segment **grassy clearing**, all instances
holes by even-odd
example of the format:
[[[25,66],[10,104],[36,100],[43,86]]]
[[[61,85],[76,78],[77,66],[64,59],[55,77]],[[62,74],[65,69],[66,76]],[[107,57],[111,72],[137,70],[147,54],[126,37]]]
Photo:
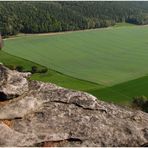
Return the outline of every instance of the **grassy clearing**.
[[[35,80],[39,80],[39,81],[55,83],[56,84],[64,87],[73,89],[86,91],[90,89],[98,89],[103,87],[100,85],[89,82],[76,79],[59,73],[55,71],[49,69],[47,73],[42,74],[38,73],[32,75],[31,79]],[[25,71],[30,71],[32,66],[36,66],[40,69],[44,68],[43,67],[43,66],[37,64],[30,61],[24,60],[24,59],[13,56],[2,51],[0,51],[0,62],[6,65],[8,65],[23,66]]]
[[[127,81],[144,76],[148,73],[147,62],[148,64],[148,52],[147,48],[148,42],[147,43],[148,33],[148,27],[139,27],[122,27],[103,29],[90,30],[90,31],[68,33],[57,35],[52,36],[48,35],[44,36],[40,36],[34,35],[22,37],[14,39],[6,40],[5,43],[4,51],[12,54],[26,59],[45,66],[70,76],[89,81],[94,82],[106,86],[111,86]]]

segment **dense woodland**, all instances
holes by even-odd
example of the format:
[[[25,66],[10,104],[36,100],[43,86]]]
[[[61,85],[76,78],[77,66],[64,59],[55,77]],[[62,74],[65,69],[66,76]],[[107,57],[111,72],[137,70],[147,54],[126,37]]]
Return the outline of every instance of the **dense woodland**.
[[[20,32],[23,33],[36,33],[51,32],[55,32],[73,30],[87,29],[94,28],[106,27],[111,26],[118,22],[127,22],[141,25],[142,24],[148,24],[148,2],[112,2],[114,1],[106,2],[101,1],[95,2],[96,1],[88,2],[82,2],[84,1],[78,2],[70,2],[66,1],[60,2],[7,2],[2,1],[4,2],[0,2],[0,31],[3,36],[14,35]]]

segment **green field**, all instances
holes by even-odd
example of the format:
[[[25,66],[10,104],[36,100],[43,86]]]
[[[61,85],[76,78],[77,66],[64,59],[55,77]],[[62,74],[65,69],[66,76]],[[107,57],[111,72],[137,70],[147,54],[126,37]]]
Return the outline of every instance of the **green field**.
[[[133,96],[140,95],[144,95],[148,96],[147,91],[147,82],[146,84],[148,70],[147,66],[148,60],[148,49],[147,51],[148,43],[147,39],[148,37],[148,26],[130,26],[119,27],[123,25],[119,25],[116,27],[112,27],[104,29],[98,29],[86,31],[63,33],[65,34],[47,35],[30,35],[22,36],[12,39],[5,40],[5,46],[3,50],[8,53],[28,60],[39,64],[48,67],[50,70],[45,74],[37,74],[33,75],[32,79],[42,80],[55,83],[62,86],[79,90],[87,91],[104,100],[123,104],[127,104]],[[1,56],[0,59],[1,62]]]
[[[127,104],[131,101],[134,96],[141,96],[143,95],[148,97],[148,76],[146,76],[133,80],[119,84],[115,85],[111,87],[101,88],[103,89],[89,90],[88,92],[93,94],[93,95],[102,97],[103,100],[116,103],[122,104],[124,104],[122,103]]]
[[[59,73],[55,71],[49,69],[47,73],[42,74],[38,73],[32,75],[31,79],[36,80],[42,81],[45,82],[49,82],[54,83],[61,86],[73,89],[85,91],[93,89],[92,90],[103,88],[102,87],[101,85],[100,85],[85,81],[70,77]],[[24,71],[30,71],[32,66],[36,66],[39,68],[37,69],[42,69],[44,67],[40,65],[24,59],[10,55],[10,54],[3,52],[5,51],[0,51],[0,62],[7,66],[15,66],[19,65],[24,67]]]
[[[148,72],[147,66],[148,60],[148,52],[147,48],[148,44],[147,37],[148,39],[148,27],[123,27],[125,28],[118,27],[120,28],[100,29],[88,31],[68,33],[57,35],[51,36],[47,35],[43,36],[34,35],[30,36],[22,37],[5,41],[5,46],[4,51],[5,51],[13,55],[18,56],[37,63],[65,74],[81,79],[86,80],[107,86],[110,86],[133,79],[146,75]]]
[[[26,60],[15,56],[13,56],[5,52],[0,50],[0,62],[9,67],[11,67],[15,66],[20,65],[24,67],[24,71],[30,71],[32,66],[37,66],[39,69],[43,67],[43,66],[40,65]]]

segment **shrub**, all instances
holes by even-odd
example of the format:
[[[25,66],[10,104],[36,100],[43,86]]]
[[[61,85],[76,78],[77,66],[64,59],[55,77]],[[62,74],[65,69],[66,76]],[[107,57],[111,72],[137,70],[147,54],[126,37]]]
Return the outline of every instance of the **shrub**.
[[[143,111],[148,112],[148,98],[144,96],[138,96],[134,97],[132,102],[132,106],[135,108],[141,109]]]
[[[49,70],[46,68],[44,68],[40,70],[39,73],[45,73]]]
[[[32,66],[31,69],[31,73],[33,73],[33,74],[38,72],[38,67],[36,66]]]
[[[23,66],[16,66],[16,70],[20,72],[22,72],[24,68]]]
[[[12,70],[15,70],[16,69],[16,65],[10,65],[4,64],[5,66]]]

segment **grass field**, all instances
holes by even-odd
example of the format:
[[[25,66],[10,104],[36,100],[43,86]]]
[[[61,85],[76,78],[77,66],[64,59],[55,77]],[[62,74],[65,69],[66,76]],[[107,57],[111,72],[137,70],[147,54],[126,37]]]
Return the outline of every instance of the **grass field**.
[[[20,65],[24,67],[24,71],[30,71],[32,66],[37,66],[39,69],[43,67],[43,66],[40,65],[32,62],[30,61],[28,61],[24,59],[18,58],[20,57],[13,56],[9,54],[4,52],[5,51],[0,51],[0,62],[9,67],[10,66]]]
[[[123,23],[118,23],[113,26],[114,27],[132,27],[137,25],[134,24],[127,23],[125,22],[121,22]]]
[[[3,50],[13,55],[18,56],[42,65],[60,72],[77,78],[86,80],[107,86],[110,86],[133,79],[146,75],[148,72],[147,66],[148,60],[148,52],[147,48],[148,44],[147,37],[148,39],[148,27],[123,27],[125,28],[118,27],[120,28],[101,29],[93,30],[89,31],[68,33],[57,35],[51,36],[47,35],[43,36],[34,35],[30,36],[22,37],[5,41],[5,46]]]
[[[31,79],[36,80],[42,81],[45,82],[49,82],[54,83],[61,86],[73,89],[85,91],[92,89],[94,89],[93,90],[102,88],[102,86],[100,85],[85,81],[70,77],[59,73],[55,71],[49,69],[47,73],[42,74],[38,73],[32,75]],[[10,54],[3,52],[5,51],[0,51],[0,62],[4,64],[4,65],[13,66],[22,66],[24,67],[24,71],[30,71],[32,66],[36,66],[39,68],[37,69],[42,69],[44,67],[40,65],[24,59],[10,55]]]
[[[55,83],[62,86],[79,90],[83,90],[89,92],[98,97],[102,99],[107,101],[114,102],[122,104],[128,104],[132,97],[138,95],[144,95],[148,96],[147,89],[147,82],[148,77],[146,76],[148,72],[147,64],[148,62],[148,49],[147,51],[148,43],[147,39],[148,37],[148,26],[133,26],[129,25],[125,26],[121,24],[115,27],[104,29],[98,29],[87,31],[83,31],[77,32],[52,35],[32,35],[19,37],[5,40],[5,44],[4,51],[13,55],[26,59],[47,67],[54,70],[50,70],[45,74],[37,74],[33,75],[32,79],[34,79],[51,82]],[[55,72],[57,71],[62,73]],[[0,59],[1,62],[1,56]]]
[[[119,84],[113,86],[95,90],[90,90],[87,92],[91,93],[96,96],[101,98],[106,101],[111,102],[122,104],[129,104],[129,102],[131,102],[133,97],[138,96],[144,96],[148,97],[148,76],[146,76],[133,80]]]

